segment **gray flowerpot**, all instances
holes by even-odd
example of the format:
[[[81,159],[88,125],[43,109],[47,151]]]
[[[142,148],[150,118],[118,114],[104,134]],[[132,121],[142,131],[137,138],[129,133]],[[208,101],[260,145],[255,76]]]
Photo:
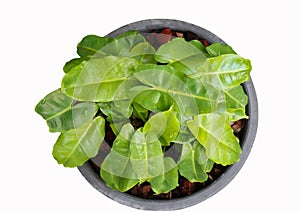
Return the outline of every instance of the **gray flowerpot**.
[[[244,128],[240,143],[243,151],[241,156],[240,161],[228,167],[222,175],[220,176],[213,182],[204,188],[188,196],[169,200],[154,200],[137,197],[127,193],[122,193],[118,191],[112,190],[108,187],[106,185],[100,177],[100,173],[96,172],[91,161],[86,162],[84,165],[78,168],[87,181],[100,192],[115,201],[134,208],[148,210],[175,210],[185,208],[199,203],[205,200],[215,194],[222,189],[235,177],[242,167],[246,160],[251,150],[256,134],[258,122],[258,107],[255,89],[252,80],[242,84],[249,101],[246,110],[249,117]],[[114,37],[129,30],[137,30],[143,32],[148,32],[152,29],[162,29],[168,27],[173,30],[186,31],[190,31],[198,35],[198,37],[205,39],[210,43],[219,42],[225,43],[224,41],[212,33],[198,26],[188,23],[182,21],[165,19],[151,19],[149,20],[145,20],[132,23],[122,27],[108,34],[107,36]]]

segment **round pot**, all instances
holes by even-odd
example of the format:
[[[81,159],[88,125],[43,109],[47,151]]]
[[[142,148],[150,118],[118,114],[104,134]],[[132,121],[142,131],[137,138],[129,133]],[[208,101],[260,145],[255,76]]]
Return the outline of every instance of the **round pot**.
[[[239,162],[233,164],[227,167],[224,173],[213,182],[202,189],[190,195],[170,200],[145,199],[126,193],[122,193],[118,191],[112,190],[108,187],[100,177],[99,172],[96,172],[91,161],[86,162],[83,166],[78,167],[79,170],[89,183],[100,192],[115,201],[134,208],[148,210],[175,210],[185,208],[199,203],[205,200],[215,194],[222,189],[235,177],[242,167],[246,160],[251,150],[256,134],[258,122],[258,107],[255,89],[251,79],[250,81],[242,84],[243,88],[248,97],[248,103],[246,110],[249,117],[244,127],[240,142],[242,150],[242,154]],[[195,33],[199,38],[207,40],[210,43],[220,42],[225,43],[225,42],[215,35],[207,30],[195,25],[181,21],[165,19],[151,19],[136,22],[126,25],[108,34],[109,37],[115,37],[120,34],[129,30],[137,30],[141,32],[149,32],[153,29],[158,29],[169,28],[180,31],[189,31]]]

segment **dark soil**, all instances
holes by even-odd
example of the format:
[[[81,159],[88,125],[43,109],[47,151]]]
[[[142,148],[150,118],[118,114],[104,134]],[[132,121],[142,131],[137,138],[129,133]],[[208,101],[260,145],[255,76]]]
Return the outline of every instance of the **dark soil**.
[[[209,46],[210,44],[204,39],[198,37],[198,35],[192,32],[187,31],[183,32],[175,30],[171,30],[170,28],[163,28],[165,29],[154,30],[150,31],[152,32],[146,36],[148,42],[157,49],[160,46],[165,43],[166,43],[175,37],[179,37],[183,38],[188,41],[193,40],[198,40],[205,46]]]
[[[179,179],[178,183],[180,184],[176,188],[171,191],[167,193],[158,194],[158,195],[153,192],[149,183],[147,182],[142,183],[135,186],[127,192],[127,193],[144,198],[151,199],[172,199],[181,197],[189,195],[205,187],[210,184],[217,178],[225,171],[226,167],[216,164],[215,164],[211,172],[208,173],[208,177],[209,176],[207,181],[202,183],[192,183],[190,182],[185,178],[179,175]]]
[[[170,199],[177,198],[189,195],[205,187],[210,184],[223,174],[227,167],[217,164],[215,164],[212,170],[208,174],[208,180],[202,183],[196,182],[197,183],[192,183],[182,176],[179,176],[178,186],[170,192],[157,195],[151,188],[150,184],[147,182],[142,183],[135,186],[126,193],[128,193],[142,198],[153,199]],[[198,40],[205,46],[211,45],[204,39],[198,37],[195,33],[186,31],[184,32],[173,30],[169,28],[165,28],[158,30],[152,30],[150,34],[147,35],[147,40],[156,48],[169,41],[175,37],[181,37],[188,41],[193,40]],[[114,141],[116,136],[114,134],[107,121],[105,127],[106,133],[104,141],[97,156],[91,160],[93,166],[96,171],[100,173],[100,166],[105,158],[109,153]],[[243,132],[243,129],[246,123],[247,119],[243,119],[235,122],[231,124],[233,130],[235,135],[241,140]],[[144,124],[142,120],[132,116],[130,120],[135,129],[141,128]],[[165,156],[173,158],[175,162],[178,162],[180,154],[176,154],[176,146],[174,151],[166,151]],[[169,148],[175,147],[171,145]],[[180,148],[177,152],[180,153]]]

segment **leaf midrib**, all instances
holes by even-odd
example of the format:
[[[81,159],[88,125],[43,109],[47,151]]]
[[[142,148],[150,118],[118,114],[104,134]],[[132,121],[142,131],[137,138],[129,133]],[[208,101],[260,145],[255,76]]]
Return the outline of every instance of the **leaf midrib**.
[[[239,69],[237,70],[231,70],[216,72],[198,72],[187,75],[187,76],[192,77],[199,77],[211,75],[216,75],[218,76],[224,74],[231,74],[235,73],[244,72],[248,70],[246,69]]]
[[[80,137],[81,138],[77,140],[79,141],[74,146],[71,151],[67,156],[63,162],[62,162],[63,164],[66,163],[66,160],[67,162],[79,146],[81,147],[82,148],[80,145],[81,145],[81,143],[83,139],[93,124],[94,122],[93,120],[88,126],[84,132]],[[89,157],[88,156],[85,152],[84,150],[83,152],[85,155],[85,156]],[[75,133],[77,129],[74,129]]]
[[[226,147],[234,152],[238,153],[238,151],[234,149],[222,140],[223,138],[223,137],[222,135],[220,139],[217,138],[212,134],[205,128],[204,129],[203,125],[198,126],[200,127],[207,133],[216,140],[218,141],[218,147],[220,144]]]
[[[99,82],[94,82],[82,84],[75,84],[74,86],[70,87],[68,87],[68,89],[73,88],[82,87],[95,85],[105,83],[111,83],[121,81],[123,81],[129,78],[125,77],[122,77],[122,78],[113,79],[98,81]]]
[[[154,86],[151,88],[149,89],[160,91],[165,93],[174,95],[174,94],[176,95],[177,93],[177,95],[189,97],[203,100],[210,102],[211,100],[211,99],[199,96],[192,94],[182,92],[168,89],[163,88],[159,87],[154,87]]]
[[[68,107],[61,111],[47,118],[46,121],[48,121],[60,115],[61,115],[66,112],[72,109],[73,100],[70,105]]]
[[[223,92],[236,102],[238,104],[242,107],[244,107],[244,106],[238,99],[234,98],[235,97],[231,95],[228,91],[224,90],[223,91]]]

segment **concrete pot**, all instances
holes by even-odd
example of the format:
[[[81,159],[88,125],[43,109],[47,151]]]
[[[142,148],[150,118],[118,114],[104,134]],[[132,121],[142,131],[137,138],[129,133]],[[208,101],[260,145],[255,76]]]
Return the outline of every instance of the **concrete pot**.
[[[122,193],[118,191],[112,190],[108,187],[106,185],[100,177],[100,175],[93,167],[92,161],[88,161],[82,166],[78,168],[87,181],[101,193],[117,202],[134,208],[146,210],[175,210],[189,207],[205,200],[215,194],[222,189],[235,177],[242,167],[246,160],[251,150],[256,134],[258,122],[258,107],[255,89],[252,80],[242,84],[248,98],[248,104],[246,108],[249,117],[243,130],[242,138],[240,142],[243,151],[241,156],[240,161],[228,167],[223,174],[212,183],[204,188],[188,196],[169,200],[159,200],[145,199],[131,195],[127,193]],[[115,37],[120,34],[129,30],[137,30],[141,32],[149,32],[153,29],[162,29],[168,27],[173,30],[193,32],[210,43],[219,42],[225,43],[224,41],[212,33],[198,26],[188,23],[182,21],[165,19],[150,19],[136,22],[126,25],[108,34],[109,37]]]

